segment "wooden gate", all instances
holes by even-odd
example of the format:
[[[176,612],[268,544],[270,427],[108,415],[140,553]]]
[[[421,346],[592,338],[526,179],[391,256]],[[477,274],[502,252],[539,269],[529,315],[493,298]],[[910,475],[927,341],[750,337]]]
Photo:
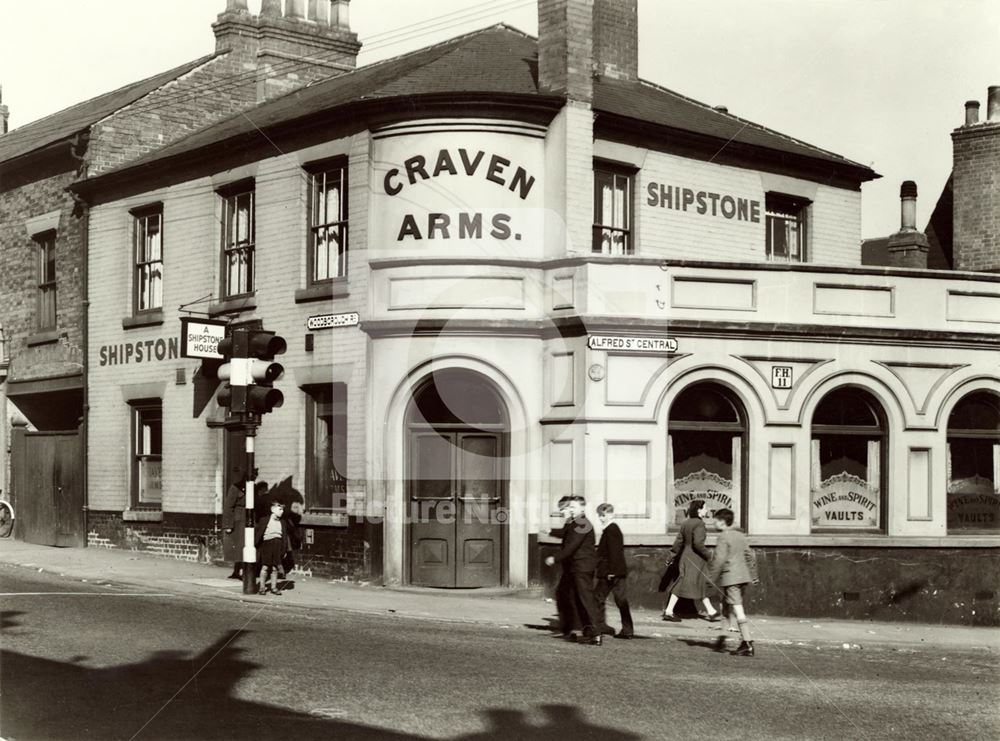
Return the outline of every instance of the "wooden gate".
[[[82,446],[82,437],[78,431],[59,431],[30,432],[22,428],[14,428],[12,444],[12,499],[16,514],[15,537],[31,543],[65,547],[84,547],[86,543],[84,508],[84,460]]]

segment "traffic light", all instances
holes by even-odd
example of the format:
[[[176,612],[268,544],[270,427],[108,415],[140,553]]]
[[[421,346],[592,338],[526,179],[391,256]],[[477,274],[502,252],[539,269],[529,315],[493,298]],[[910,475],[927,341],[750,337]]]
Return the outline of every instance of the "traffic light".
[[[274,356],[286,353],[287,345],[286,340],[273,332],[262,330],[248,330],[247,341],[247,384],[245,390],[245,412],[257,415],[268,413],[283,404],[283,395],[281,391],[272,387],[273,382],[281,378],[284,372],[283,365],[273,362]]]
[[[241,327],[233,330],[231,335],[219,342],[218,349],[225,361],[218,369],[218,378],[227,382],[219,392],[217,398],[219,406],[228,407],[232,414],[261,415],[283,405],[283,393],[271,385],[283,375],[284,369],[282,365],[273,361],[274,356],[285,353],[288,345],[283,338],[269,331]]]
[[[233,414],[246,412],[246,382],[245,378],[246,352],[246,329],[237,329],[219,342],[217,350],[223,357],[223,362],[216,371],[217,378],[225,383],[216,396],[219,407],[228,407]]]

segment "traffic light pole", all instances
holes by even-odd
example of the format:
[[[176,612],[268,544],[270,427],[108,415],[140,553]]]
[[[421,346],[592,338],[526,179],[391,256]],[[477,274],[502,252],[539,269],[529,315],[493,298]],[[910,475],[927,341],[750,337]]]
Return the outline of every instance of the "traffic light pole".
[[[256,481],[250,477],[254,467],[254,461],[256,425],[246,424],[245,431],[246,468],[247,473],[245,499],[245,523],[243,547],[243,594],[256,594],[256,565],[255,528],[255,509],[254,490]]]

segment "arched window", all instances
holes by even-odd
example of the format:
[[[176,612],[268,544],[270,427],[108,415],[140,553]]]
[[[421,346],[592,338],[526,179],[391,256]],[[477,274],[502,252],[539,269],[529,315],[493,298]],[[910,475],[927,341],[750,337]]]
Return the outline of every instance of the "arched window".
[[[880,532],[884,529],[886,433],[885,415],[879,403],[867,392],[855,387],[843,387],[828,393],[816,408],[812,422],[811,467],[811,521],[813,531],[831,530],[871,531]]]
[[[947,528],[950,533],[1000,529],[1000,426],[1000,397],[991,392],[977,391],[967,395],[956,405],[949,418],[947,433],[948,458],[947,463]]]
[[[688,503],[698,499],[704,500],[711,512],[723,508],[732,509],[739,524],[744,522],[745,479],[744,470],[746,443],[746,416],[740,403],[729,390],[717,384],[707,382],[695,384],[681,392],[671,406],[668,425],[668,453],[671,525],[678,526],[685,519]]]

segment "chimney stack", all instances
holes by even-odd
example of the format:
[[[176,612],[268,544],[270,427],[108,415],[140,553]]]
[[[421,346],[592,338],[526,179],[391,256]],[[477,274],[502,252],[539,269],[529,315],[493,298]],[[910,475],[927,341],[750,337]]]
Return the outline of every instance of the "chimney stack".
[[[593,25],[594,37],[593,46],[594,62],[593,66],[595,75],[634,81],[638,79],[638,0],[593,0]]]
[[[979,121],[979,104],[975,101],[967,102],[965,124],[952,132],[953,148],[953,261],[956,270],[1000,272],[1000,186],[995,175],[1000,171],[1000,85],[988,87],[986,119]]]
[[[929,244],[925,235],[916,228],[916,209],[917,187],[915,181],[903,181],[900,188],[901,210],[901,226],[899,231],[889,237],[888,246],[888,262],[891,267],[926,269]]]
[[[593,93],[593,77],[604,77],[626,80],[638,80],[638,0],[538,0],[539,36],[539,87],[546,92],[565,96],[573,101],[591,102]]]
[[[355,69],[360,45],[356,34],[350,31],[347,9],[349,0],[281,0],[262,0],[260,15],[254,15],[248,10],[247,0],[226,0],[226,8],[213,26],[216,38],[216,51],[231,53],[237,75],[252,68],[257,72],[257,102],[269,100],[321,79],[331,77]]]
[[[0,135],[4,134],[8,132],[9,110],[7,106],[2,104],[2,85],[0,85]]]

